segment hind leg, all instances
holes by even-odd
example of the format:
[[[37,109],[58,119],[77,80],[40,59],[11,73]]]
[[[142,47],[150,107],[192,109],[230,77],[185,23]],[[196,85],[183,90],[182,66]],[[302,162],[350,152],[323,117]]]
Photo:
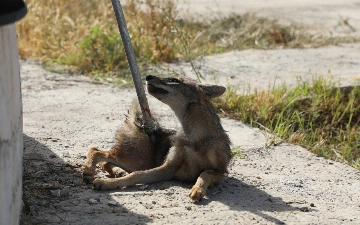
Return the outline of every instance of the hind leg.
[[[219,172],[212,170],[207,170],[203,172],[202,172],[198,178],[195,184],[190,191],[189,196],[192,200],[192,201],[197,202],[201,200],[205,195],[208,188],[210,186],[216,183],[220,182],[221,179],[224,173],[223,172]]]
[[[94,147],[91,147],[89,151],[86,160],[83,170],[83,180],[88,184],[93,182],[94,180],[95,171],[96,167],[97,164],[103,162],[116,162],[116,159],[111,156],[108,151],[103,151],[98,149]]]
[[[183,149],[179,150],[173,147],[170,151],[163,165],[152,169],[133,172],[123,177],[118,178],[96,179],[93,183],[94,189],[99,190],[104,190],[119,189],[126,186],[132,186],[138,184],[146,184],[158,182],[172,179],[176,172],[183,162],[184,158],[184,154],[182,150]]]

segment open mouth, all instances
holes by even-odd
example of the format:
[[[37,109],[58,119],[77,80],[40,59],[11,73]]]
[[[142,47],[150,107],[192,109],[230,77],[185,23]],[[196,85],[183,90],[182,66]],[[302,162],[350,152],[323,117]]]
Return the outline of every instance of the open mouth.
[[[166,94],[169,92],[164,89],[157,87],[155,87],[155,86],[151,84],[147,84],[147,88],[149,93],[152,94]]]

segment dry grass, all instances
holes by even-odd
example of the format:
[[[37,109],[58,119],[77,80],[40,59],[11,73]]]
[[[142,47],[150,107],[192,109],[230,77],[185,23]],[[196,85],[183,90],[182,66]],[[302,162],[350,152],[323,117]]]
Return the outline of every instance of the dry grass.
[[[137,0],[128,0],[123,8],[136,57],[141,67],[150,64],[180,60],[191,60],[200,56],[237,49],[257,48],[266,49],[290,47],[316,47],[343,42],[353,42],[353,38],[340,38],[328,37],[318,34],[314,35],[308,34],[300,25],[283,26],[272,20],[257,17],[253,14],[237,15],[222,17],[201,23],[183,20],[177,15],[176,6],[172,0],[146,0],[143,4]],[[127,63],[120,38],[112,7],[111,1],[79,0],[26,0],[29,11],[27,16],[17,24],[17,28],[19,36],[19,50],[21,57],[27,58],[29,57],[49,63],[55,63],[74,66],[78,70],[87,73],[94,71],[119,74],[126,73]]]
[[[112,6],[102,1],[97,2],[93,1],[51,1],[27,0],[28,9],[28,13],[24,20],[16,24],[19,37],[19,52],[22,57],[30,57],[45,61],[52,60],[57,61],[69,55],[76,53],[78,49],[76,45],[79,41],[84,39],[91,33],[91,27],[99,25],[106,27],[111,23],[113,23],[111,11],[105,9]],[[95,8],[98,12],[102,11],[103,13],[93,14]]]
[[[74,1],[62,0],[49,0],[45,1],[35,0],[27,0],[29,12],[26,18],[17,24],[17,28],[19,36],[19,52],[21,57],[38,59],[44,62],[75,66],[79,70],[85,72],[97,71],[108,72],[122,70],[127,68],[127,63],[112,7],[111,1],[79,0]],[[190,24],[177,21],[174,5],[171,0],[151,0],[146,2],[146,7],[141,10],[139,1],[128,0],[123,8],[135,53],[140,65],[161,62],[169,62],[180,59],[189,50],[181,42],[188,43],[192,42],[196,34],[202,26],[196,23]],[[180,30],[177,26],[185,28]]]

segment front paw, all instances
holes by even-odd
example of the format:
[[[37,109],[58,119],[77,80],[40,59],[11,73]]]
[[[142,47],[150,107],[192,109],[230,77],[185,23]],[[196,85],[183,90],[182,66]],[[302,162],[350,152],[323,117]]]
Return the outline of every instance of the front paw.
[[[199,202],[205,195],[205,191],[201,188],[198,187],[194,185],[190,191],[189,196],[191,198],[193,202]]]
[[[93,189],[96,190],[109,190],[118,189],[122,187],[118,184],[118,182],[113,178],[106,178],[104,179],[97,179],[93,181]]]
[[[106,186],[107,188],[106,181],[103,179],[97,179],[92,182],[93,184],[93,189],[96,190],[107,190]]]

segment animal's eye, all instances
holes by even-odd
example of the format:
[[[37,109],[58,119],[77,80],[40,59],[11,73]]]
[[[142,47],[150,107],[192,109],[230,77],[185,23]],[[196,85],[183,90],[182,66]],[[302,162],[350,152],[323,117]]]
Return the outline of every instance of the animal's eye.
[[[178,79],[174,78],[169,78],[168,81],[170,83],[180,83]]]

